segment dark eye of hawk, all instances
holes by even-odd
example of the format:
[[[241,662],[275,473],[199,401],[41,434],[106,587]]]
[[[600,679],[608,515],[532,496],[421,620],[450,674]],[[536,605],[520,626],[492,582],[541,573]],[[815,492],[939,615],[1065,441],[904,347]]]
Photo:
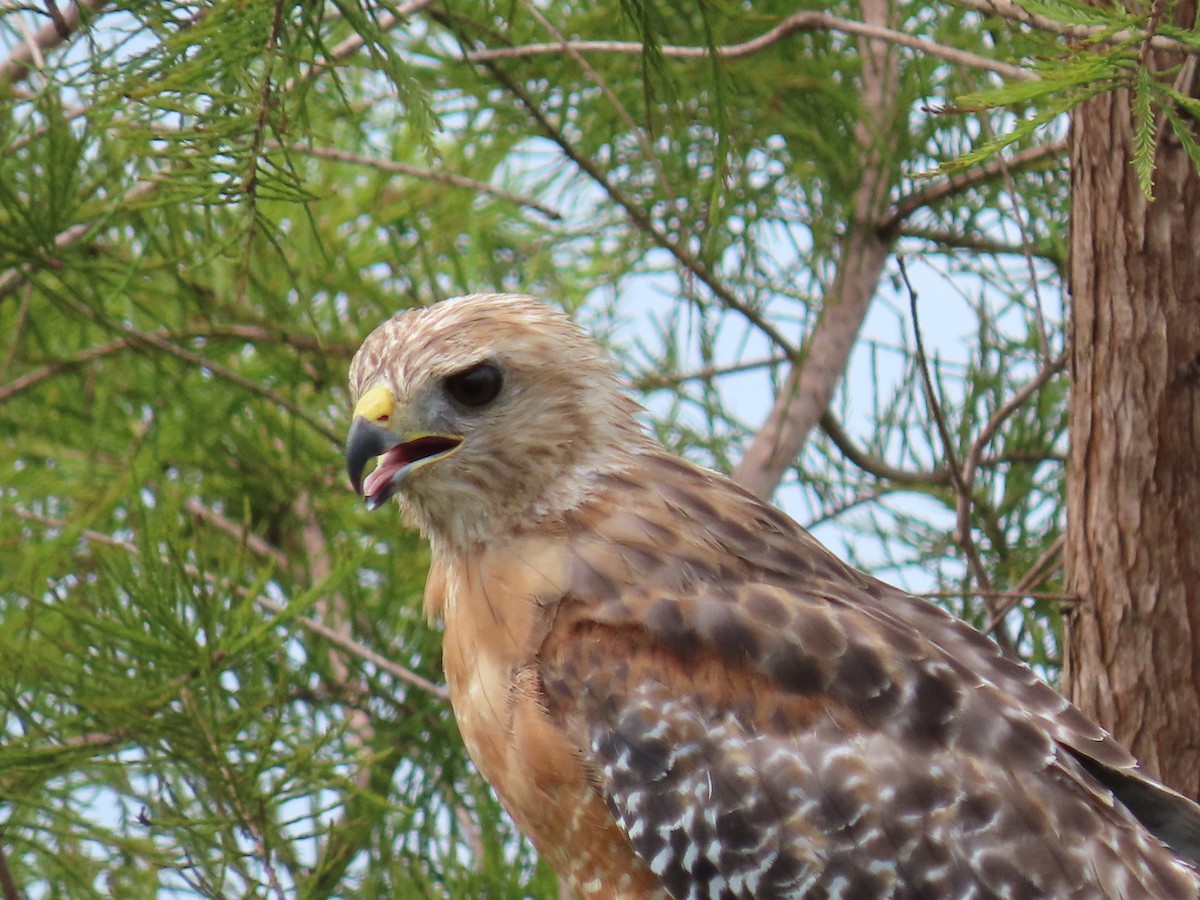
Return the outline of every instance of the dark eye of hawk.
[[[464,406],[474,408],[481,407],[493,401],[500,392],[503,380],[499,368],[491,363],[483,362],[447,377],[444,383],[448,394],[456,401]]]

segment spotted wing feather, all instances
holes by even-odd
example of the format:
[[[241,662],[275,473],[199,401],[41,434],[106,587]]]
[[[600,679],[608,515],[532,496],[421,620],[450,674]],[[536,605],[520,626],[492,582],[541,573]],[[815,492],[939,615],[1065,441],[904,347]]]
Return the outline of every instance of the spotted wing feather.
[[[651,483],[611,476],[607,490],[574,512],[572,592],[562,602],[540,666],[548,713],[578,744],[614,817],[636,850],[675,897],[919,896],[1056,896],[1061,897],[1196,896],[1200,878],[1148,831],[1102,781],[1108,771],[1148,786],[1124,751],[1062,698],[972,629],[935,608],[855,572],[833,558],[791,521],[718,477],[671,458],[647,458]]]

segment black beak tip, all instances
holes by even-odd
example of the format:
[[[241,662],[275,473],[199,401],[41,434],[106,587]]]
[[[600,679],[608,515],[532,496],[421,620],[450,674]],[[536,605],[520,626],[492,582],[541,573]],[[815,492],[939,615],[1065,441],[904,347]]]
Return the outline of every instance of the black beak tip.
[[[360,416],[355,418],[349,430],[344,450],[348,477],[351,485],[359,497],[363,496],[364,472],[369,461],[398,445],[401,441],[391,432],[375,424]]]

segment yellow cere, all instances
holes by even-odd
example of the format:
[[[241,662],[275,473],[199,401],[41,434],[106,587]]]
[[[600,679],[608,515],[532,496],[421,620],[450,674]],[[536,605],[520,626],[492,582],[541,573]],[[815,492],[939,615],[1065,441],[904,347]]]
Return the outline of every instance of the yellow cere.
[[[359,400],[354,410],[353,416],[363,418],[370,422],[375,423],[389,419],[393,413],[395,401],[391,391],[383,385],[377,384],[366,391]]]

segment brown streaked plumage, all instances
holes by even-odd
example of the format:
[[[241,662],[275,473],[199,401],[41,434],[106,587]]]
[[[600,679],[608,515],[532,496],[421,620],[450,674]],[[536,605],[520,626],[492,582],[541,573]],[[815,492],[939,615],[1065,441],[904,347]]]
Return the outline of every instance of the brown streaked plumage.
[[[392,318],[369,336],[350,367],[356,414],[346,449],[351,478],[373,504],[397,494],[405,519],[429,537],[433,552],[425,606],[445,624],[444,664],[454,710],[470,754],[524,832],[579,896],[592,898],[957,897],[1196,897],[1200,891],[1200,807],[1143,775],[1131,757],[1077,709],[962,621],[840,563],[792,520],[721,476],[669,455],[641,429],[604,353],[564,315],[527,297],[476,294]],[[380,467],[363,481],[367,459],[379,455]]]

